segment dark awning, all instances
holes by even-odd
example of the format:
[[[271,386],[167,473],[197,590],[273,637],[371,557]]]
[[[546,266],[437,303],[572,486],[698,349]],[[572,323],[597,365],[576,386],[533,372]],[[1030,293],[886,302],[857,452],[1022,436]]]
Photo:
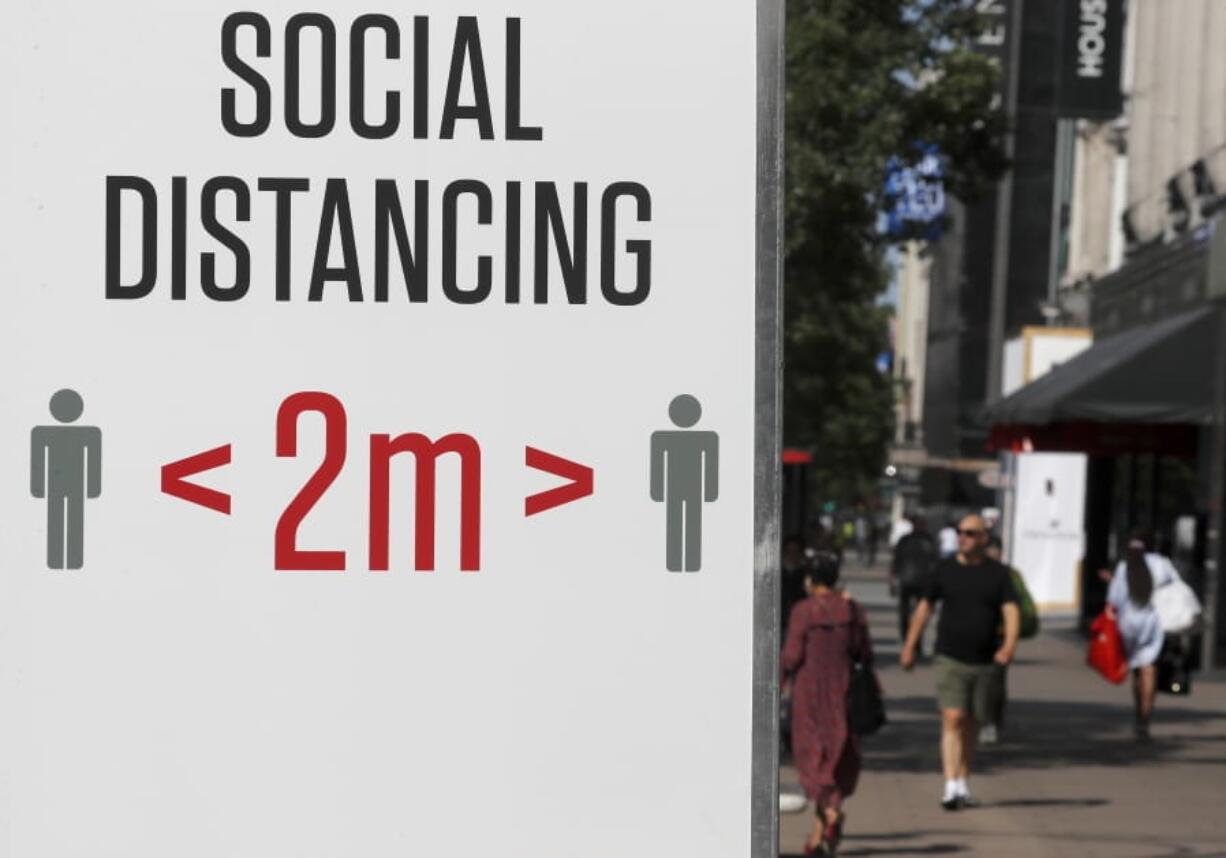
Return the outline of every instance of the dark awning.
[[[1121,332],[1098,342],[1085,351],[985,410],[987,424],[994,426],[1046,426],[1057,423],[1086,422],[1120,424],[1205,424],[1211,420],[1216,342],[1222,334],[1221,307],[1209,305],[1147,325]]]

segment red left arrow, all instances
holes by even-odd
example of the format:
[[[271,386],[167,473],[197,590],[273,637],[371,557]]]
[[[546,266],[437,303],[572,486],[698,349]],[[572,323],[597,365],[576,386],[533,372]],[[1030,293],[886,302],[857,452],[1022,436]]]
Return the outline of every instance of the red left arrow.
[[[228,444],[166,464],[161,469],[161,489],[163,493],[197,504],[227,515],[231,513],[231,498],[229,494],[188,482],[185,478],[223,465],[231,464],[231,445]]]

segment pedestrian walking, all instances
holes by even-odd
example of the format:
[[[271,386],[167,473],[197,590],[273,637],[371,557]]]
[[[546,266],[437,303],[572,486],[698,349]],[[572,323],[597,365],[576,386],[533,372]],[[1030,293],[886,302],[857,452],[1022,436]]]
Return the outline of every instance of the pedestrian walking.
[[[995,744],[1003,733],[1008,696],[1008,665],[1002,665],[998,671],[999,687],[994,697],[995,707],[988,722],[981,725],[979,735],[979,744]],[[1024,578],[1018,569],[1006,565],[1018,600],[1019,616],[1019,640],[1033,637],[1038,631],[1038,615],[1033,601],[1026,586]],[[1003,546],[999,537],[991,535],[985,552],[987,557],[994,561],[1003,563]],[[1004,632],[1003,626],[999,631],[998,640],[1003,644]]]
[[[871,524],[869,520],[862,512],[854,519],[854,537],[857,550],[857,554],[861,565],[869,565],[869,560],[868,556]]]
[[[820,520],[813,528],[811,542],[805,549],[806,558],[811,564],[818,554],[824,553],[835,557],[837,562],[841,564],[842,554],[839,537],[834,528],[833,521],[829,525]],[[786,614],[783,619],[787,619]]]
[[[974,514],[963,518],[957,529],[959,550],[955,556],[937,563],[925,595],[916,606],[900,656],[900,665],[907,671],[915,666],[917,644],[937,602],[943,603],[937,634],[935,666],[937,696],[942,718],[941,752],[945,784],[940,806],[949,811],[976,806],[967,783],[977,744],[979,724],[991,720],[999,685],[999,669],[1012,661],[1019,636],[1020,618],[1016,595],[1007,568],[986,556],[988,534],[982,518]],[[997,637],[1003,623],[1003,642]]]
[[[845,557],[856,544],[856,530],[854,522],[849,519],[843,521],[839,534],[839,538],[837,550],[841,560]]]
[[[837,590],[838,565],[828,561],[817,563],[810,573],[811,595],[792,609],[782,660],[785,686],[791,687],[793,755],[805,793],[815,804],[815,823],[805,845],[806,854],[819,853],[833,855],[841,839],[845,819],[844,802],[855,791],[861,767],[860,739],[850,728],[848,720],[848,696],[853,658],[869,666],[872,662],[872,646],[863,608],[854,600]]]
[[[913,518],[906,516],[901,516],[891,523],[889,535],[889,546],[891,550],[896,547],[899,541],[905,536],[913,530]]]
[[[1108,613],[1115,619],[1133,677],[1134,717],[1134,733],[1141,742],[1149,739],[1149,726],[1154,707],[1157,687],[1157,662],[1163,647],[1165,636],[1158,613],[1153,604],[1153,594],[1158,588],[1166,586],[1180,578],[1169,559],[1158,553],[1146,550],[1151,540],[1143,533],[1134,533],[1129,540],[1125,557],[1116,567],[1107,593]]]
[[[936,545],[923,518],[916,516],[909,520],[910,529],[898,542],[894,549],[889,576],[889,585],[892,594],[897,596],[898,603],[899,643],[905,641],[915,606],[926,591],[937,555]],[[917,654],[923,658],[922,640],[917,642]]]
[[[951,520],[943,527],[938,531],[938,543],[939,555],[941,559],[946,559],[952,557],[957,554],[959,545],[957,527]]]

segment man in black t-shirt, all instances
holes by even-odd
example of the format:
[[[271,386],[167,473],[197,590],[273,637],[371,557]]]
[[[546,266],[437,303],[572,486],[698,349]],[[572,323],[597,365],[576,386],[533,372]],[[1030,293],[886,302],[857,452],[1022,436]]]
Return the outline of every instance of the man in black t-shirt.
[[[966,782],[977,744],[979,723],[989,721],[995,708],[994,695],[999,693],[999,670],[1012,660],[1020,633],[1020,612],[1008,568],[986,557],[988,533],[981,517],[972,515],[961,520],[957,531],[959,550],[955,557],[940,561],[935,567],[927,591],[915,609],[900,657],[901,666],[908,671],[916,664],[916,646],[937,602],[943,603],[937,631],[935,668],[938,702],[942,717],[941,749],[945,783],[941,806],[950,811],[974,805]],[[1003,623],[1003,644],[998,634]]]

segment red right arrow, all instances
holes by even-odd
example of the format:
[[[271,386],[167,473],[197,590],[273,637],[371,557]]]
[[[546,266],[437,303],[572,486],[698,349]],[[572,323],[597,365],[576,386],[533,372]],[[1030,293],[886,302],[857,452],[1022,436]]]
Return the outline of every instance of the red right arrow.
[[[231,495],[188,482],[185,478],[223,465],[228,465],[231,461],[231,445],[227,444],[165,465],[161,469],[161,492],[194,503],[227,515],[231,513]]]
[[[525,501],[525,516],[530,516],[593,494],[594,473],[592,468],[531,447],[526,447],[526,465],[572,481],[567,484],[527,497]]]

